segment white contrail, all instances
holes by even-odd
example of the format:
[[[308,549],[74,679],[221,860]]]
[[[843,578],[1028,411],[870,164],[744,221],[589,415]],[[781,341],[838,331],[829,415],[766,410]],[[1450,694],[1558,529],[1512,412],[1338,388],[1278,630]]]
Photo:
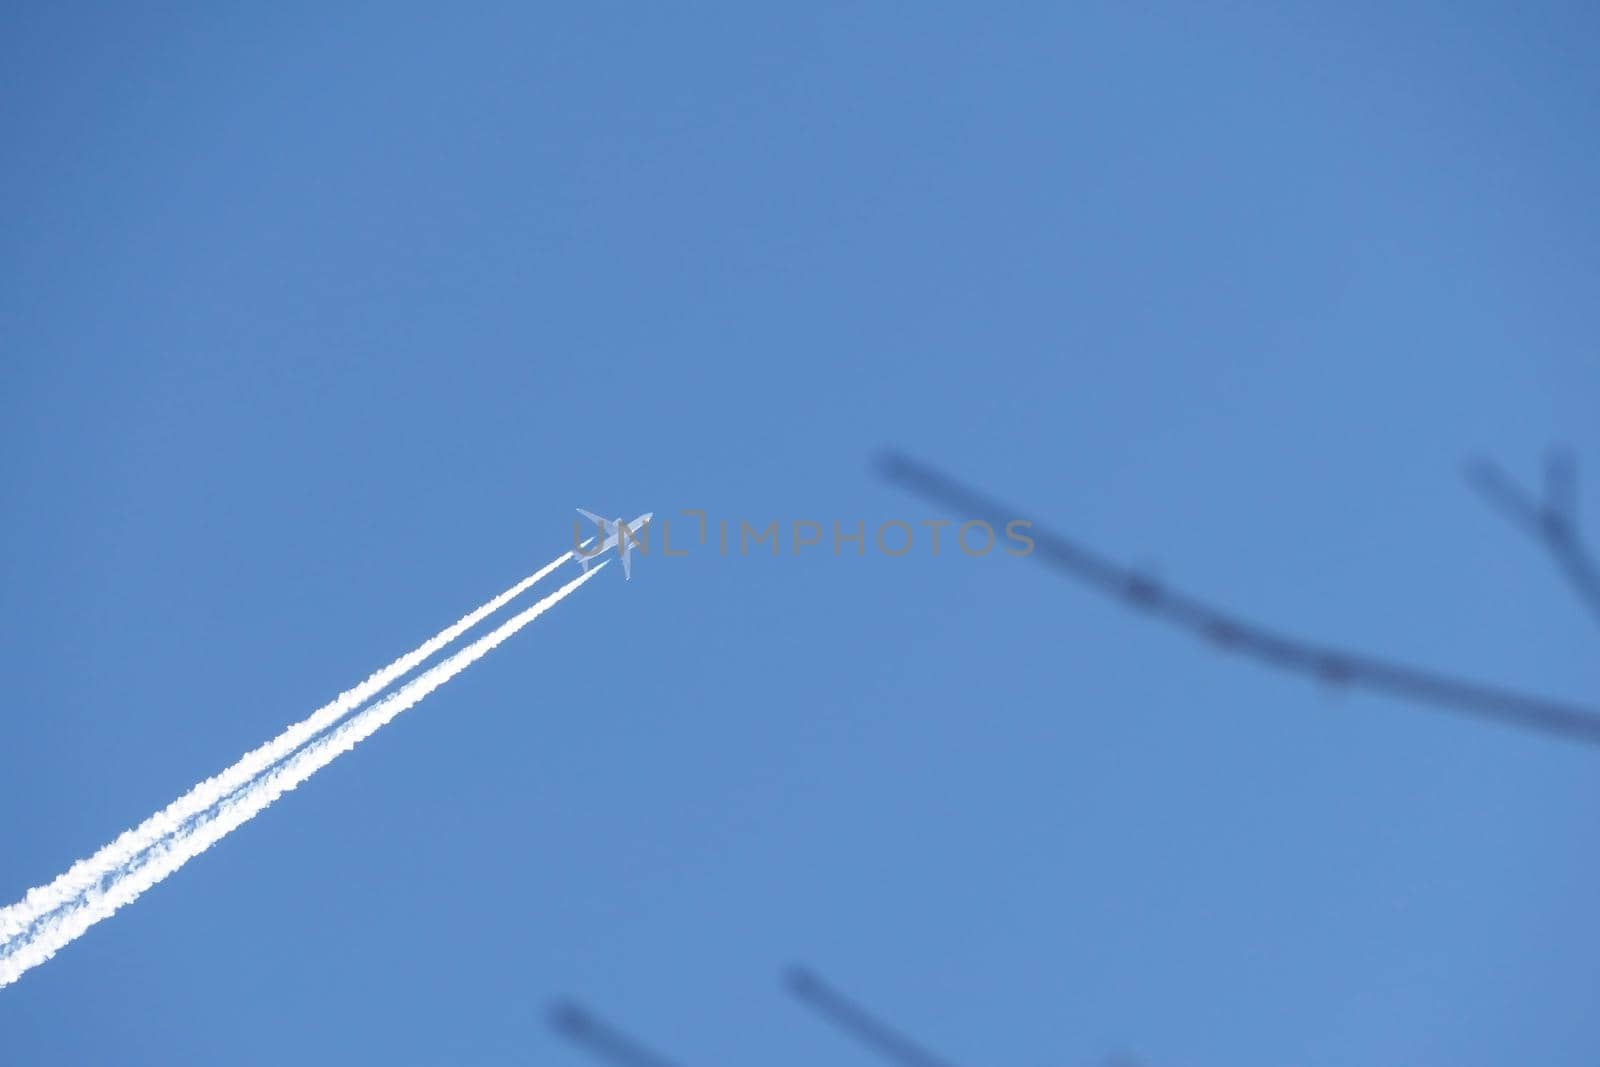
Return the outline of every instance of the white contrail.
[[[342,754],[430,694],[559,602],[605,567],[601,562],[490,632],[356,715],[321,740],[309,745],[223,802],[214,816],[155,844],[142,861],[111,881],[106,889],[94,888],[84,894],[81,905],[67,908],[38,925],[31,938],[10,947],[10,954],[0,957],[0,988],[14,982],[26,971],[48,960],[61,948],[83,934],[91,926],[115,913]]]
[[[180,829],[185,821],[204,811],[384,689],[556,569],[572,555],[569,551],[503,592],[295,724],[270,741],[248,753],[218,775],[200,782],[171,804],[124,833],[89,857],[78,861],[50,883],[29,890],[22,900],[0,910],[0,947],[28,929],[31,924],[94,887],[156,841]]]

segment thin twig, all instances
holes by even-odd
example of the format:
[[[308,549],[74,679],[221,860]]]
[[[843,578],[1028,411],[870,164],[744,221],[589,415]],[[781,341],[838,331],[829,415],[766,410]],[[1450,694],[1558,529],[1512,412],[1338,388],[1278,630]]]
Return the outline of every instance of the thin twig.
[[[1600,570],[1584,546],[1579,527],[1577,503],[1577,470],[1575,457],[1567,450],[1555,450],[1546,458],[1544,496],[1540,499],[1520,485],[1499,467],[1485,460],[1477,460],[1467,467],[1467,479],[1490,506],[1543,545],[1588,611],[1600,623]]]
[[[1273,667],[1335,683],[1363,686],[1447,709],[1600,746],[1600,711],[1449,676],[1290,637],[1247,621],[1120,566],[1035,522],[1029,532],[1036,545],[1033,558],[1141,611],[1192,632],[1224,650],[1244,654]],[[883,473],[888,479],[914,493],[998,527],[1029,516],[959,482],[935,468],[897,453],[884,456]],[[1491,494],[1508,513],[1528,520],[1526,501],[1497,487]]]
[[[885,1058],[908,1067],[951,1067],[949,1062],[933,1054],[896,1029],[874,1016],[865,1009],[824,983],[812,973],[800,968],[792,968],[787,975],[787,986],[793,994],[837,1027]]]
[[[622,1067],[676,1067],[672,1062],[646,1048],[634,1039],[571,1002],[562,1002],[553,1006],[550,1013],[550,1024],[561,1034],[599,1058]]]

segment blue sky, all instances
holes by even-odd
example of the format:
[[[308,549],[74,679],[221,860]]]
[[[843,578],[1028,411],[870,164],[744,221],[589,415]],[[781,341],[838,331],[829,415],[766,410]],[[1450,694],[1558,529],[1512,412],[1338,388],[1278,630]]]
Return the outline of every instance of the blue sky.
[[[1300,634],[1594,705],[1600,698],[1600,636],[1540,553],[1464,489],[1461,462],[1484,453],[1531,479],[1546,445],[1564,439],[1600,471],[1595,10],[1573,5],[1074,6],[587,9],[373,5],[11,11],[5,18],[0,315],[0,662],[9,686],[0,756],[0,896],[9,902],[564,548],[573,510],[853,524],[941,517],[874,477],[873,452],[895,445],[1019,503],[1117,558]],[[1596,752],[1256,670],[1152,625],[1024,560],[911,555],[647,558],[628,585],[612,572],[0,997],[6,1062],[580,1064],[543,1018],[552,997],[574,996],[688,1064],[869,1062],[780,991],[779,970],[804,961],[962,1064],[1096,1063],[1119,1049],[1162,1065],[1591,1064],[1600,1054]]]

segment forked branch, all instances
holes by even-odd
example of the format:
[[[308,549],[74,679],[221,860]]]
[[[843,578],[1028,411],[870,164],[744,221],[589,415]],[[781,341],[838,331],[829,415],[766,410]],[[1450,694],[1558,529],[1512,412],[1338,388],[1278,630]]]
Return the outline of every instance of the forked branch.
[[[1600,624],[1600,570],[1584,545],[1579,526],[1577,499],[1577,466],[1575,456],[1566,449],[1553,450],[1547,458],[1542,497],[1522,487],[1501,468],[1486,460],[1476,460],[1467,467],[1467,480],[1493,509],[1542,544],[1595,621]]]

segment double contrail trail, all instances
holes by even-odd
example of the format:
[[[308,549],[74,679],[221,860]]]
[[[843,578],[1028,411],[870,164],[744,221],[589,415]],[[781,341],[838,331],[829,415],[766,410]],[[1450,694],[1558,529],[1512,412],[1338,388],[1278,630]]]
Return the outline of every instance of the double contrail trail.
[[[107,918],[378,729],[437,689],[567,596],[604,567],[604,563],[587,571],[349,720],[315,743],[306,743],[544,577],[571,557],[565,552],[547,566],[508,589],[259,748],[251,751],[221,774],[201,782],[173,803],[46,885],[30,891],[23,900],[0,912],[0,987],[10,984],[101,920]],[[196,819],[216,805],[216,813]]]
[[[160,839],[180,829],[186,820],[204,811],[358,707],[555,570],[571,556],[568,552],[477,608],[409,652],[384,667],[265,744],[249,752],[218,775],[200,782],[179,798],[89,857],[77,862],[50,883],[30,890],[22,901],[0,910],[0,946],[26,931],[34,921],[79,897]]]

